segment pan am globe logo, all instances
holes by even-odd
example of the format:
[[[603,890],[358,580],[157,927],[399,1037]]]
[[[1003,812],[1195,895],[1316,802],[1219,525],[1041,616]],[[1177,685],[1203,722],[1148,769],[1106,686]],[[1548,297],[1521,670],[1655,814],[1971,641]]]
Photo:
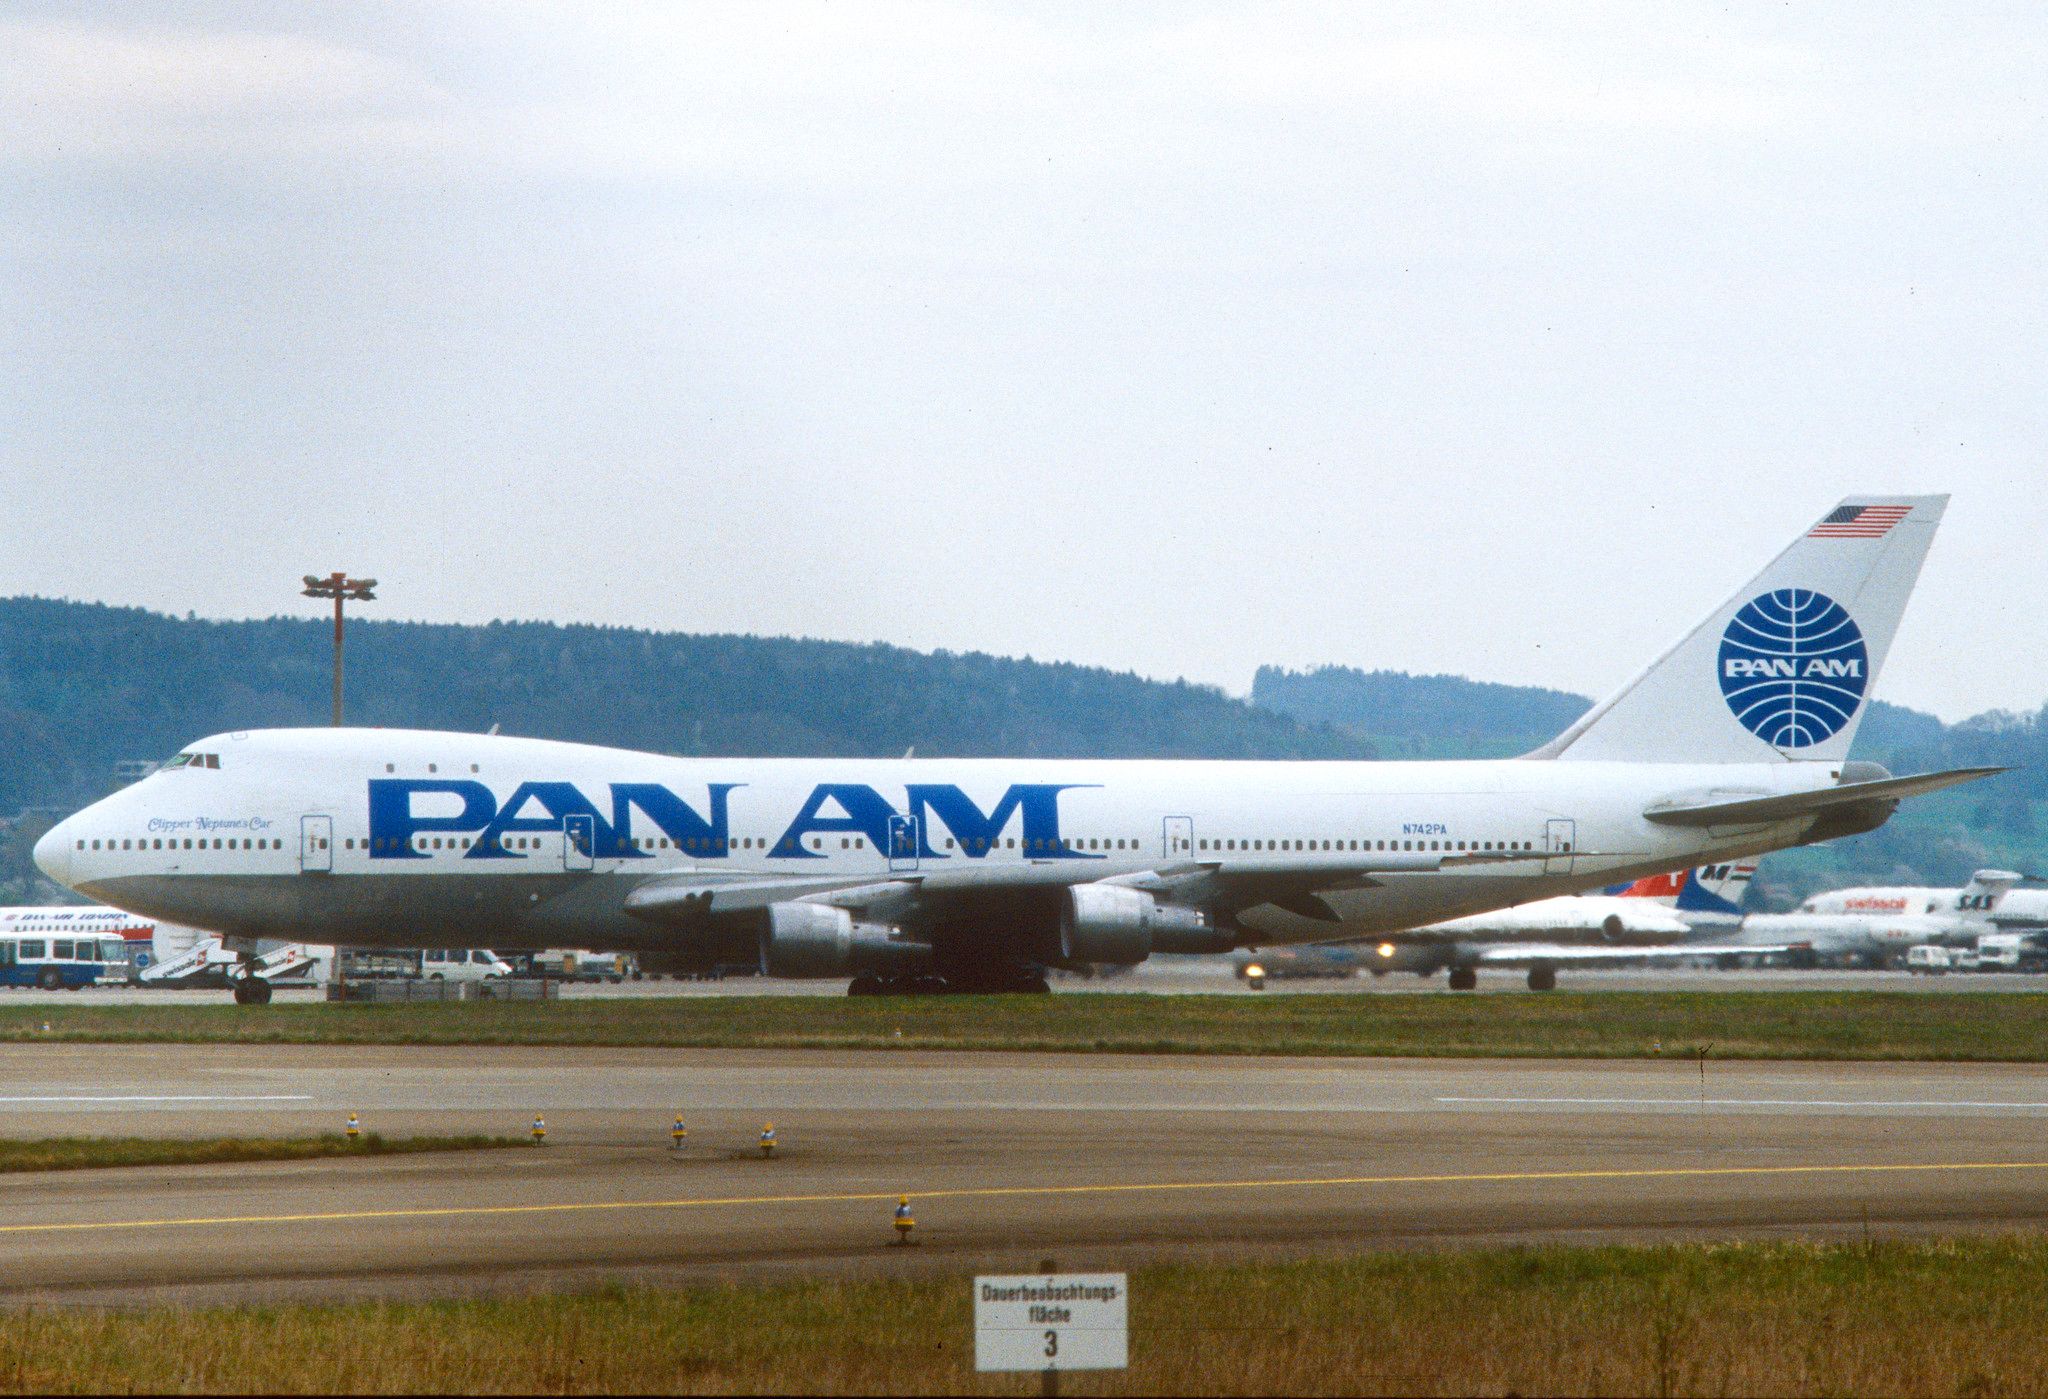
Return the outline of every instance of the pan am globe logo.
[[[1781,589],[1759,596],[1740,608],[1723,633],[1717,668],[1721,692],[1734,715],[1751,733],[1780,749],[1804,749],[1828,740],[1846,725],[1859,707],[1869,681],[1867,649],[1859,628],[1842,605],[1823,594],[1805,589]]]

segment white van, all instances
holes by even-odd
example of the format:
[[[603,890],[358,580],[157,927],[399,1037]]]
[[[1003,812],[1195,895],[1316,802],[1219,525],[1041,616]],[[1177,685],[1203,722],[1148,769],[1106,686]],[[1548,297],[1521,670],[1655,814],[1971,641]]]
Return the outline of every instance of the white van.
[[[1934,944],[1922,944],[1909,947],[1904,964],[1910,973],[1936,975],[1946,974],[1951,968],[1951,957],[1948,949]]]
[[[2029,939],[2019,934],[1986,934],[1979,937],[1977,945],[1978,969],[1986,971],[2016,971],[2020,969],[2022,953]]]
[[[487,949],[422,949],[420,974],[425,979],[439,981],[480,981],[508,977],[512,972],[512,967]]]

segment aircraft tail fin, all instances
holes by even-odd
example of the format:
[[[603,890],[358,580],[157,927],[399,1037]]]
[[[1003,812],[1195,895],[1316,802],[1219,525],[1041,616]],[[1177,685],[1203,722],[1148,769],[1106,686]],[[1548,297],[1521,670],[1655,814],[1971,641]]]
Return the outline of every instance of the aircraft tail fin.
[[[1955,907],[1963,921],[1989,923],[2006,894],[2026,876],[2012,871],[1981,869],[1974,873],[1971,880],[1958,894]]]
[[[1733,862],[1699,867],[1688,872],[1684,888],[1680,891],[1676,904],[1677,911],[1702,918],[1739,919],[1742,914],[1742,903],[1756,868],[1754,863]]]
[[[1528,758],[1684,762],[1751,762],[1770,759],[1835,761],[1845,758],[1948,499],[1944,496],[1902,497],[1857,496],[1846,499],[1805,532],[1753,579],[1637,676]]]

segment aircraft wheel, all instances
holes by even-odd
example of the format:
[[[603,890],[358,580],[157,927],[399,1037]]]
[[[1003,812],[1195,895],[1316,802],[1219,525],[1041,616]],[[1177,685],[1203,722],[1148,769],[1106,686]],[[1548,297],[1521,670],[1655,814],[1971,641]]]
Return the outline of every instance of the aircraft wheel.
[[[268,981],[260,977],[250,977],[244,984],[248,997],[247,1004],[262,1005],[270,1003],[272,996],[272,987]]]
[[[1528,986],[1531,991],[1552,991],[1556,985],[1556,972],[1554,968],[1546,966],[1539,966],[1530,968],[1528,975]]]
[[[1450,989],[1456,991],[1468,991],[1476,989],[1476,969],[1469,967],[1454,967],[1449,970],[1448,981]]]
[[[871,974],[861,974],[853,978],[848,988],[848,996],[875,996],[883,994],[888,989],[881,977]]]
[[[929,974],[900,979],[895,989],[898,994],[917,995],[935,995],[946,994],[952,989],[945,977]]]

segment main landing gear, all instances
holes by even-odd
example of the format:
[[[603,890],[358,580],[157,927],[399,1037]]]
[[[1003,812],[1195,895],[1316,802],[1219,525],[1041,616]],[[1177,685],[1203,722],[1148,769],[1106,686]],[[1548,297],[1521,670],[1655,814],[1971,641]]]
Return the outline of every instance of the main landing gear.
[[[1454,991],[1470,991],[1476,989],[1476,968],[1469,966],[1452,966],[1448,972],[1448,987]]]
[[[1538,965],[1530,968],[1527,979],[1529,989],[1533,991],[1549,991],[1555,989],[1557,979],[1555,967]]]
[[[270,1003],[272,996],[272,985],[261,977],[251,975],[236,980],[233,985],[233,997],[236,1005],[262,1005]]]

